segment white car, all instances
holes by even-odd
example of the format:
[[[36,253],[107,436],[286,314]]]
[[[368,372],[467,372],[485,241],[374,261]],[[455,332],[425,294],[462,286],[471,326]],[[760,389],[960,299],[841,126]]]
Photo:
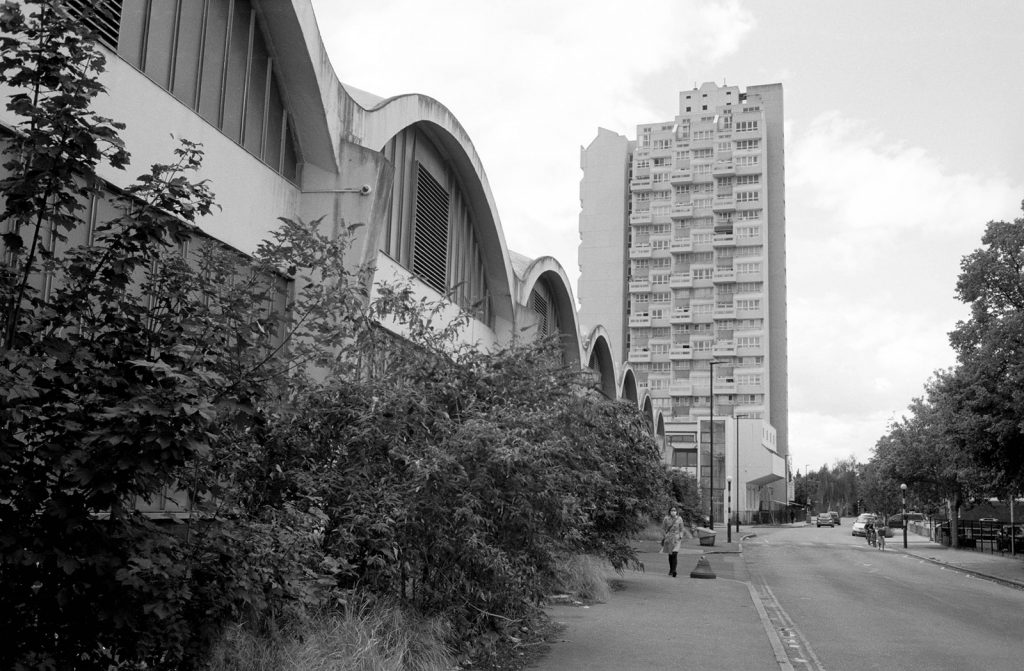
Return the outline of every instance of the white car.
[[[852,527],[852,536],[866,536],[865,526],[869,521],[873,523],[877,521],[877,517],[873,514],[865,513],[858,516]]]

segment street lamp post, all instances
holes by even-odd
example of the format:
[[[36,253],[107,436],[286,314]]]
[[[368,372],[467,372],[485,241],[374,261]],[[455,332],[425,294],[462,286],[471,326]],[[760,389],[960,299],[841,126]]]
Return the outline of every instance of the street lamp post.
[[[726,523],[727,521],[727,542],[731,543],[732,530],[731,523],[731,517],[732,513],[731,506],[731,496],[732,476],[727,476],[727,481],[728,501]]]
[[[714,439],[714,367],[724,362],[719,361],[709,360],[710,398],[709,428],[710,434],[709,471],[709,528],[714,530]]]
[[[739,464],[740,454],[740,440],[739,423],[740,415],[734,416],[735,430],[735,480],[737,487],[737,507],[735,513],[735,532],[739,537],[740,529],[740,512],[741,500],[739,496],[740,478]],[[743,418],[749,418],[749,415],[744,415]]]
[[[714,418],[714,362],[709,363],[710,396],[709,429],[710,435],[709,464],[709,528],[714,530],[714,489],[713,485],[714,471],[714,432],[713,428]]]
[[[902,500],[902,515],[903,537],[903,548],[907,550],[907,528],[906,495],[907,485],[904,483],[900,485]]]

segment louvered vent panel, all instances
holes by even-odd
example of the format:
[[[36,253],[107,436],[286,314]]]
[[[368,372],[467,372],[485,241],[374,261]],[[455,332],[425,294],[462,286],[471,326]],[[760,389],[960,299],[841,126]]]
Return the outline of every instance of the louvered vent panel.
[[[107,0],[97,3],[86,0],[68,0],[66,4],[69,11],[74,15],[78,16],[86,27],[95,33],[98,41],[113,50],[117,50],[120,22],[123,0]]]
[[[549,307],[548,301],[535,290],[531,296],[532,308],[538,317],[538,336],[545,337],[550,334]]]
[[[421,279],[439,292],[444,293],[447,288],[446,279],[450,196],[422,165],[418,164],[414,226],[412,269]]]

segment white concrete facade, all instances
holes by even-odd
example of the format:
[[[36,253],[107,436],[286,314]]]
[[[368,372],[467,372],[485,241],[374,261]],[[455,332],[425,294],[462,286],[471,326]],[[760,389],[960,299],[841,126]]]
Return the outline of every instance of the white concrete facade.
[[[598,135],[588,147],[581,149],[581,168],[586,176],[580,183],[581,212],[579,216],[580,244],[578,250],[578,261],[581,274],[589,280],[578,283],[577,295],[580,302],[579,321],[585,333],[601,324],[608,330],[612,356],[617,366],[626,359],[626,328],[621,316],[626,311],[628,259],[621,251],[628,242],[628,195],[621,189],[627,178],[631,144],[624,136],[599,128]]]
[[[526,334],[560,333],[568,362],[584,360],[571,287],[559,261],[544,256],[525,272],[516,274],[483,165],[468,134],[450,110],[427,95],[409,94],[385,98],[346,88],[337,77],[324,47],[310,0],[238,0],[222,3],[124,1],[105,3],[102,47],[108,64],[100,79],[108,91],[93,104],[97,113],[127,124],[121,135],[133,159],[126,172],[102,166],[99,173],[114,192],[130,184],[153,163],[171,163],[180,137],[201,144],[206,155],[198,179],[207,179],[220,209],[198,222],[203,233],[249,255],[272,233],[280,218],[322,219],[324,230],[336,232],[344,225],[363,224],[345,262],[352,267],[368,263],[376,268],[374,283],[408,281],[419,296],[437,300],[447,295],[472,317],[462,338],[483,348],[505,345]],[[14,134],[19,119],[5,109],[0,110],[0,130]],[[442,208],[421,204],[428,181]],[[420,215],[428,210],[441,212],[429,232]],[[424,252],[424,239],[434,245]]]

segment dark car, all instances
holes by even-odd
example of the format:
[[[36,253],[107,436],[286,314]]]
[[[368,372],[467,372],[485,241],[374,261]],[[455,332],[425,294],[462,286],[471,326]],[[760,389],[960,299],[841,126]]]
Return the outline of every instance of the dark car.
[[[832,517],[833,521],[836,526],[840,526],[841,520],[839,513],[835,511],[828,511],[828,514]]]

